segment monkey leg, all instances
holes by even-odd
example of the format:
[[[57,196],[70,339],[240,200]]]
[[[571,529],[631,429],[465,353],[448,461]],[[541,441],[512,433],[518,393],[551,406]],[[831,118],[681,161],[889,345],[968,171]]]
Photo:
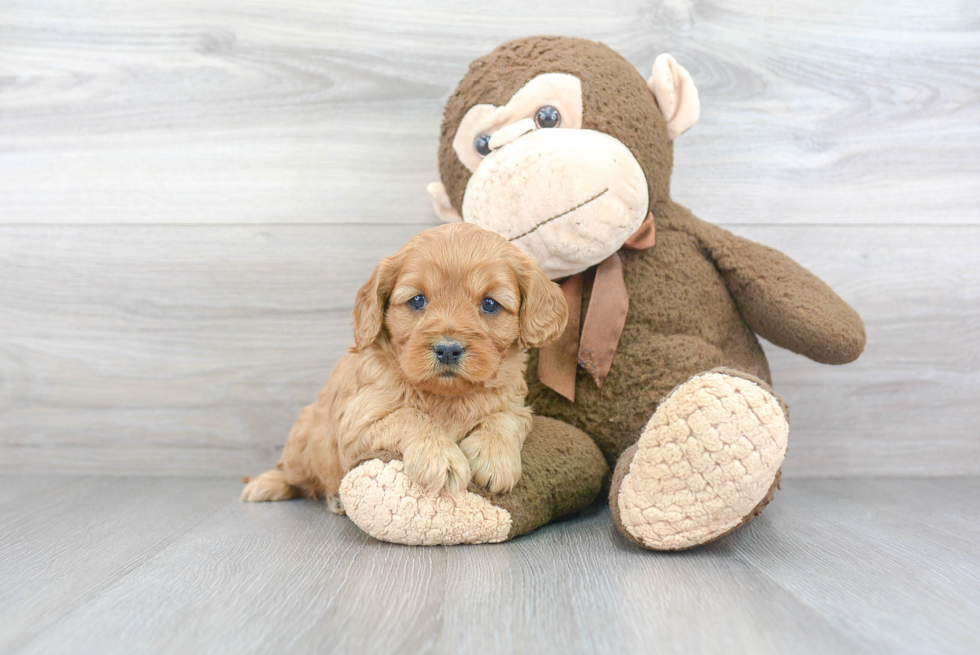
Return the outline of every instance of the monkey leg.
[[[599,449],[585,433],[557,420],[535,416],[532,429],[522,448],[522,478],[510,493],[491,494],[471,482],[467,491],[454,496],[445,492],[431,493],[418,486],[405,474],[400,455],[389,451],[369,453],[352,466],[341,482],[340,495],[348,517],[365,532],[382,541],[413,545],[445,545],[501,542],[535,529],[557,518],[584,509],[597,497],[608,474],[608,467]]]
[[[719,368],[695,376],[673,390],[659,405],[636,444],[622,454],[615,468],[609,499],[618,529],[640,546],[652,550],[680,550],[702,545],[728,533],[757,516],[771,500],[780,480],[780,468],[786,453],[789,425],[788,407],[764,381],[735,370]]]

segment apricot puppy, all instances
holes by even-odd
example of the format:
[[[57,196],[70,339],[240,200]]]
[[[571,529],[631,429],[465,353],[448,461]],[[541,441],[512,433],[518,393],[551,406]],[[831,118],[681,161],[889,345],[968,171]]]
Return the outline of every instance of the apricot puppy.
[[[432,228],[412,238],[396,255],[383,259],[368,282],[359,290],[353,312],[354,344],[339,361],[316,402],[305,407],[291,431],[277,468],[248,481],[241,497],[245,501],[283,500],[301,495],[327,499],[332,510],[341,514],[338,492],[342,477],[357,457],[374,450],[392,450],[403,454],[407,474],[416,482],[433,491],[461,492],[471,479],[494,494],[511,490],[521,476],[521,449],[531,425],[531,413],[525,404],[527,388],[524,377],[528,348],[538,347],[561,335],[567,320],[567,306],[559,286],[548,280],[536,263],[499,235],[464,222]]]

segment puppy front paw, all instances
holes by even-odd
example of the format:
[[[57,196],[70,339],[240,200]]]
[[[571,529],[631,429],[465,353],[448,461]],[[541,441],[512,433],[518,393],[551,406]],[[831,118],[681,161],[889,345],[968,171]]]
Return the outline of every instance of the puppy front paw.
[[[445,489],[449,494],[454,495],[466,489],[470,479],[470,467],[466,457],[457,445],[449,439],[425,440],[404,452],[405,471],[412,480],[429,490],[435,492]]]
[[[476,430],[460,442],[459,447],[468,460],[473,479],[478,484],[494,494],[510,492],[518,482],[522,473],[520,448],[514,439],[504,438],[494,432],[482,430]]]

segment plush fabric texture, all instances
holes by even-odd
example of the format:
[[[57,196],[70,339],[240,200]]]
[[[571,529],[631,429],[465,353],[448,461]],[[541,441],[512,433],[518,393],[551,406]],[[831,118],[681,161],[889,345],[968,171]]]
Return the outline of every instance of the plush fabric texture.
[[[472,492],[466,492],[456,495],[429,492],[411,480],[404,470],[404,464],[394,452],[386,451],[356,466],[346,474],[341,483],[340,494],[348,517],[366,533],[379,540],[409,545],[444,545],[494,543],[508,539],[513,521],[507,511],[494,506],[485,498]]]
[[[490,154],[468,180],[462,212],[465,221],[499,233],[536,260],[549,278],[554,280],[578,273],[614,254],[640,227],[648,214],[648,189],[643,169],[627,148],[618,140],[604,133],[585,129],[538,129]]]
[[[628,148],[646,174],[650,205],[669,197],[669,178],[672,165],[672,142],[667,133],[666,123],[644,78],[635,67],[607,46],[584,39],[543,36],[520,39],[502,44],[491,53],[472,62],[466,75],[447,102],[442,125],[439,153],[439,165],[441,178],[453,207],[462,214],[464,192],[471,172],[457,157],[453,144],[458,126],[469,109],[478,104],[505,105],[515,93],[536,76],[549,73],[564,73],[576,76],[582,83],[582,128],[612,135]],[[616,111],[606,110],[611,103],[615,103]]]
[[[789,425],[785,404],[762,381],[725,368],[695,376],[677,388],[661,403],[635,445],[619,459],[609,499],[618,525],[643,547],[660,550],[676,550],[706,543],[738,526],[771,492],[786,451]]]
[[[541,416],[534,416],[532,428],[522,450],[522,476],[516,487],[507,494],[492,495],[472,484],[469,489],[484,496],[494,504],[507,510],[512,518],[511,537],[525,533],[562,516],[578,512],[593,502],[602,491],[610,470],[601,453],[589,435],[565,423]]]
[[[440,217],[451,221],[463,216],[470,186],[495,181],[475,179],[488,172],[467,150],[462,162],[453,146],[463,116],[483,120],[537,76],[556,73],[575,76],[581,81],[581,129],[600,132],[624,145],[645,176],[649,210],[656,219],[656,244],[648,249],[619,251],[629,308],[617,348],[601,389],[583,367],[575,369],[574,403],[546,386],[537,377],[538,352],[533,350],[528,368],[529,400],[536,414],[534,430],[553,437],[588,434],[606,460],[591,461],[578,446],[567,452],[548,451],[538,462],[536,446],[549,439],[526,441],[524,478],[510,494],[491,497],[469,488],[511,517],[510,535],[519,534],[567,511],[578,510],[594,491],[596,472],[617,465],[611,484],[612,511],[623,534],[646,549],[680,549],[711,541],[760,514],[778,486],[789,430],[787,406],[772,392],[769,366],[756,335],[822,363],[841,364],[854,360],[863,350],[866,337],[860,317],[825,284],[787,256],[701,220],[669,198],[674,138],[698,118],[699,100],[691,76],[669,56],[658,58],[649,82],[627,61],[603,44],[575,38],[542,36],[515,40],[474,61],[445,107],[439,150],[440,183],[428,188]],[[556,262],[579,246],[541,229],[541,250]],[[526,123],[497,138],[504,148],[528,147],[550,129],[525,133]],[[584,271],[582,301],[577,324],[589,313],[595,267]],[[594,182],[583,167],[564,166],[569,187]],[[484,213],[505,216],[511,205],[487,203]],[[544,430],[541,415],[560,420]],[[458,138],[462,148],[474,138],[467,132]],[[521,170],[506,172],[518,181]]]
[[[532,37],[509,42],[473,62],[445,109],[439,154],[440,174],[448,203],[462,215],[471,171],[462,164],[451,146],[462,117],[476,104],[504,105],[516,91],[539,74],[564,73],[580,78],[582,89],[582,128],[603,132],[627,147],[646,176],[650,210],[656,219],[656,246],[644,250],[619,251],[629,310],[609,371],[601,389],[582,367],[575,369],[574,402],[545,386],[537,376],[538,353],[533,351],[528,366],[529,399],[535,412],[580,428],[593,438],[611,467],[619,462],[614,484],[613,510],[623,534],[647,548],[676,549],[707,542],[757,515],[773,497],[788,435],[788,408],[772,393],[769,366],[756,335],[822,363],[841,364],[857,359],[865,346],[865,329],[858,315],[818,278],[785,255],[700,220],[668,197],[674,138],[697,119],[700,104],[689,73],[669,56],[658,57],[649,84],[630,63],[601,43],[565,37]],[[585,270],[579,325],[588,313],[596,272]],[[563,247],[574,251],[575,244],[554,238],[546,244],[550,257],[560,259]],[[665,479],[660,464],[678,466]],[[676,458],[680,442],[685,443],[684,457]],[[673,390],[677,395],[658,412]],[[535,133],[515,139],[511,148]]]
[[[630,310],[611,369],[600,391],[585,370],[578,368],[574,404],[537,380],[537,352],[532,352],[528,367],[529,399],[536,414],[554,417],[581,428],[595,439],[612,467],[626,449],[634,444],[666,394],[695,375],[721,366],[736,369],[772,384],[768,364],[755,332],[775,343],[821,362],[841,364],[853,360],[862,352],[865,341],[864,327],[858,315],[818,278],[788,257],[694,217],[688,210],[668,200],[656,205],[657,246],[643,251],[621,251],[624,279],[630,300]],[[588,309],[592,283],[587,272],[583,297],[583,315]]]
[[[453,147],[460,161],[472,171],[480,165],[483,157],[474,149],[474,139],[481,134],[492,134],[490,148],[495,149],[535,127],[533,119],[527,118],[543,105],[550,105],[559,109],[562,127],[580,128],[582,115],[581,82],[577,77],[565,74],[548,73],[534,78],[521,88],[507,104],[499,107],[491,104],[482,104],[471,107],[463,118],[454,137]],[[527,127],[517,128],[517,123],[523,124]]]
[[[362,530],[382,541],[415,545],[437,545],[495,543],[528,532],[561,516],[579,511],[594,501],[600,492],[609,470],[599,450],[588,436],[575,428],[548,418],[534,417],[532,429],[522,449],[522,478],[510,493],[494,495],[472,483],[465,493],[454,496],[444,492],[430,493],[414,484],[405,473],[398,454],[386,451],[369,453],[353,465],[341,483],[341,495],[347,514]]]
[[[448,223],[457,222],[461,222],[462,218],[457,211],[453,208],[442,181],[429,183],[426,189],[432,203],[433,209],[437,216],[444,222]]]
[[[540,381],[574,403],[576,365],[582,365],[601,389],[612,362],[628,312],[629,300],[622,273],[622,264],[616,252],[595,268],[592,296],[597,300],[589,305],[589,313],[581,330],[579,325],[582,303],[583,274],[579,273],[563,280],[561,286],[569,311],[569,320],[563,333],[557,341],[539,349],[537,372]],[[651,212],[636,233],[625,242],[624,247],[630,249],[645,249],[655,246],[656,238],[654,217]]]
[[[698,92],[688,71],[677,63],[671,55],[665,53],[658,56],[654,63],[651,76],[647,81],[667,122],[668,135],[673,140],[696,123],[700,114],[700,104]]]

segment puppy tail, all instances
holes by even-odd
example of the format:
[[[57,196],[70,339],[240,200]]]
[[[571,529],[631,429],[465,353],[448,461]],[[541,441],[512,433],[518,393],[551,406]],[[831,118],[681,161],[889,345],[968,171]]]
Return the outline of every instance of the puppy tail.
[[[253,478],[243,478],[242,481],[246,483],[241,495],[241,501],[246,502],[280,501],[295,498],[301,495],[301,490],[286,481],[284,474],[281,470],[273,469]]]

